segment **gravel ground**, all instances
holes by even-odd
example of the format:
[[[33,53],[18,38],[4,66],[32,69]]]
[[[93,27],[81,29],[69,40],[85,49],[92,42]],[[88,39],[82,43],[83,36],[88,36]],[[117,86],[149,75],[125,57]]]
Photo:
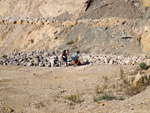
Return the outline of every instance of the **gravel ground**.
[[[98,65],[100,66],[95,66],[63,67],[44,68],[38,67],[30,67],[8,66],[0,66],[0,113],[142,113],[148,113],[150,110],[150,99],[149,92],[150,88],[149,87],[141,93],[134,96],[127,95],[122,91],[118,90],[120,80],[118,80],[120,72],[120,66],[104,65]],[[108,101],[102,100],[97,103],[93,101],[93,98],[105,94],[112,95],[118,98],[122,97],[126,100],[119,100],[119,99]],[[137,66],[123,66],[122,68],[126,72],[137,69]],[[98,85],[100,91],[100,88],[105,88],[105,91],[99,92],[97,94]],[[75,100],[72,96],[76,96]],[[115,88],[112,87],[115,85]]]

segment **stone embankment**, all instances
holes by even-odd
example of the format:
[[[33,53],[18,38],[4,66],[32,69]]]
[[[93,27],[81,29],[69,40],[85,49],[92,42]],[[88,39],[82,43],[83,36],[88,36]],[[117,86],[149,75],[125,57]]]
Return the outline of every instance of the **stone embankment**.
[[[0,64],[3,65],[11,65],[28,66],[32,66],[49,67],[55,67],[62,66],[62,62],[61,58],[62,52],[58,51],[54,52],[55,51],[35,51],[28,53],[22,52],[14,53],[10,55],[3,55],[1,59],[0,57]],[[142,62],[144,62],[148,64],[150,64],[150,57],[149,57],[146,55],[140,56],[122,55],[117,55],[109,54],[111,55],[99,54],[87,54],[84,53],[80,54],[80,60],[83,65],[88,65],[86,64],[93,65],[102,65],[106,64],[113,65],[134,65],[138,64]],[[69,54],[68,57],[68,64],[71,65],[72,65],[71,59],[71,55],[73,54]]]

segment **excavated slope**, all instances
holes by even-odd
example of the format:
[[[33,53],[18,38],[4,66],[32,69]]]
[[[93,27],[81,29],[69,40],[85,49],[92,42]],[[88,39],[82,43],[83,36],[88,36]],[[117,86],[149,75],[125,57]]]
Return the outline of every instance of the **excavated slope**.
[[[132,2],[125,2],[128,0],[31,0],[33,1],[25,0],[0,0],[0,16],[2,17],[29,18],[40,18],[38,17],[45,18],[54,18],[54,17],[58,19],[68,19],[87,18],[98,19],[102,17],[111,17],[109,16],[116,17],[134,18],[138,18],[141,17],[144,9],[142,4],[136,0],[132,0]]]
[[[144,5],[140,2],[136,0],[75,0],[77,1],[69,0],[34,0],[30,1],[26,0],[0,0],[0,17],[3,19],[0,19],[0,53],[5,54],[16,51],[27,51],[49,49],[67,49],[74,50],[79,49],[84,52],[109,53],[125,54],[128,53],[133,54],[137,54],[143,52],[149,52],[150,48],[149,44],[149,20],[142,20],[146,11]]]

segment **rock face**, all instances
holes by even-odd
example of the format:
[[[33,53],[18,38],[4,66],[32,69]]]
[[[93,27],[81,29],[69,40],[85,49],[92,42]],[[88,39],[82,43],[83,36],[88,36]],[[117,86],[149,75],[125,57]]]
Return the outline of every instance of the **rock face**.
[[[118,54],[139,54],[143,52],[148,53],[150,49],[149,42],[149,20],[141,19],[144,15],[145,8],[143,4],[137,0],[131,1],[133,0],[75,0],[77,1],[69,0],[47,0],[43,1],[37,0],[30,1],[24,0],[25,1],[17,0],[11,0],[13,1],[5,0],[1,0],[0,3],[0,53],[5,54],[12,53],[16,51],[24,51],[28,52],[33,51],[40,51],[46,49],[56,50],[65,49],[69,49],[72,51],[80,50],[85,53],[97,53],[104,54],[102,53],[111,54],[111,53]],[[108,63],[112,64],[112,60]],[[8,6],[7,11],[5,6]],[[131,63],[130,61],[127,63]]]
[[[71,21],[61,21],[50,19],[44,18],[40,19],[41,18],[37,19],[9,19],[7,20],[2,18],[2,22],[6,22],[0,24],[0,53],[6,54],[8,53],[12,53],[16,51],[26,51],[26,52],[38,50],[39,51],[45,49],[69,49],[72,51],[78,49],[85,53],[93,53],[91,52],[100,53],[104,53],[109,54],[113,53],[120,54],[139,54],[143,52],[148,52],[150,47],[148,43],[149,41],[149,32],[147,26],[144,32],[144,25],[149,26],[149,20],[145,21],[140,19],[134,20],[127,19],[123,18],[107,18],[91,20],[92,19],[84,20],[86,19],[81,20]]]
[[[91,18],[94,19],[110,17],[120,17],[133,19],[134,18],[138,18],[142,15],[141,12],[142,12],[140,8],[140,6],[141,4],[135,0],[134,1],[134,3],[130,2],[131,1],[117,0],[93,0],[93,1],[90,6],[87,10],[81,17],[82,19],[85,18],[89,18],[87,19]],[[136,7],[134,7],[135,2],[136,4],[140,4]]]
[[[1,0],[0,3],[0,15],[3,17],[14,17],[19,18],[17,17],[24,18],[31,18],[40,17],[44,18],[51,17],[56,17],[65,13],[67,13],[69,15],[76,15],[80,14],[85,7],[85,2],[88,0],[75,0],[77,1],[71,0],[31,0],[33,1],[25,0],[6,0]],[[6,8],[7,6],[7,10]]]
[[[33,0],[31,1],[27,0],[21,1],[23,0],[1,0],[0,3],[0,16],[4,17],[29,18],[36,18],[40,17],[45,18],[51,18],[55,17],[63,19],[67,19],[70,15],[72,19],[81,17],[88,18],[97,19],[103,17],[119,17],[134,18],[141,17],[139,16],[143,13],[141,8],[141,4],[136,0],[134,0],[134,2],[127,1],[129,2],[127,2],[123,0]],[[135,2],[137,5],[137,3],[140,4],[136,7],[134,6]],[[7,10],[6,8],[7,6]]]

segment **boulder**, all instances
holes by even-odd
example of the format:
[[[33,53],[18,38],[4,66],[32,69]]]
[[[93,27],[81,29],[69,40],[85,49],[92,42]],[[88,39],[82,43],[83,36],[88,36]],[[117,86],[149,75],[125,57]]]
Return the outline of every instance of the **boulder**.
[[[110,66],[111,65],[115,62],[114,61],[112,58],[109,62]]]
[[[4,23],[4,20],[2,19],[0,19],[0,24]]]
[[[38,25],[38,26],[43,24],[43,22],[42,21],[38,21],[37,20],[36,25]]]
[[[135,7],[139,7],[140,5],[141,4],[137,2],[135,3],[134,4]]]
[[[51,59],[50,61],[51,67],[53,67],[55,63],[54,64],[54,59]]]
[[[9,21],[8,20],[4,20],[4,23],[9,23]]]
[[[27,24],[30,23],[26,20],[23,20],[22,23],[23,24]]]
[[[39,65],[39,67],[44,67],[44,63],[42,62],[40,62]]]
[[[32,62],[29,62],[25,65],[28,66],[32,66],[33,65]]]
[[[132,61],[131,60],[127,60],[126,59],[125,64],[128,65],[132,64]]]
[[[148,80],[150,77],[150,68],[149,68],[146,73],[147,75]]]
[[[133,86],[136,87],[138,82],[143,76],[139,73],[135,76],[135,78],[133,82]]]
[[[18,20],[17,19],[16,24],[22,24],[22,20]]]
[[[34,66],[38,66],[39,64],[39,59],[38,58],[34,58]]]

